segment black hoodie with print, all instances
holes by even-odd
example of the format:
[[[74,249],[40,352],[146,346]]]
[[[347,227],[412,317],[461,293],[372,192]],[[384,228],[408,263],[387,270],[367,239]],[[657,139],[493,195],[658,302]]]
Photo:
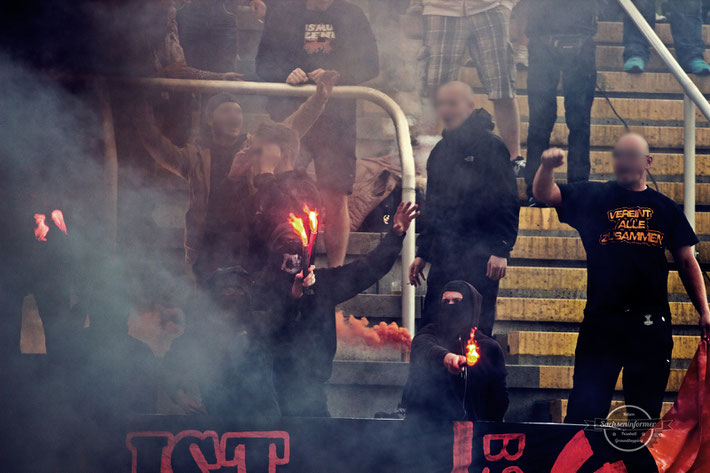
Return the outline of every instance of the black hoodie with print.
[[[418,256],[429,262],[442,262],[450,255],[491,256],[508,257],[517,237],[519,205],[516,183],[507,148],[500,138],[492,132],[494,125],[489,113],[482,109],[477,109],[460,127],[443,133],[443,137],[431,151],[427,164],[427,190],[422,212],[421,233],[418,240]]]
[[[336,70],[340,73],[339,85],[355,85],[374,78],[379,72],[378,52],[375,38],[370,25],[364,13],[359,7],[344,0],[335,0],[326,11],[307,10],[305,0],[291,0],[267,11],[263,33],[256,60],[257,73],[264,80],[274,82],[284,82],[293,69],[300,68],[307,73],[319,68]]]
[[[480,357],[475,365],[467,367],[464,375],[451,375],[442,361],[448,353],[465,355],[465,347],[473,327],[477,326],[480,315],[482,297],[474,287],[463,281],[454,281],[447,284],[441,292],[454,291],[463,294],[463,300],[455,305],[442,304],[437,321],[422,328],[413,340],[409,378],[405,395],[407,406],[407,417],[426,419],[502,421],[509,402],[506,381],[507,374],[502,349],[495,340],[477,331],[475,337],[479,350]]]

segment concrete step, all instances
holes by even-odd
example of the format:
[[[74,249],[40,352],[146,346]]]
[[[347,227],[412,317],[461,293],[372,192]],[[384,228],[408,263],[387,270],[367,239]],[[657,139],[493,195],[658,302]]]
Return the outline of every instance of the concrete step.
[[[565,366],[543,365],[538,366],[530,365],[512,365],[508,367],[508,386],[514,388],[544,389],[557,390],[568,390],[572,389],[573,366]],[[679,389],[685,374],[686,370],[682,369],[672,369],[669,378],[666,388],[666,392],[671,392],[676,393]],[[621,372],[615,387],[616,391],[622,391],[622,374]],[[527,371],[524,376],[520,376],[514,370]]]
[[[504,349],[510,356],[527,356],[540,357],[544,356],[567,357],[574,357],[578,336],[577,332],[567,332],[517,331],[498,338]],[[673,336],[674,344],[672,357],[676,359],[689,360],[693,358],[696,352],[700,338],[692,336]]]
[[[611,97],[609,100],[620,116],[629,122],[634,122],[642,124],[657,122],[671,123],[676,122],[681,126],[683,119],[683,100],[670,99],[638,98],[623,98]],[[619,124],[618,118],[605,98],[601,96],[597,96],[593,104],[591,112],[592,120],[596,122],[608,121],[613,124]],[[527,121],[530,115],[528,95],[519,95],[517,99],[519,106],[522,121]],[[476,105],[485,109],[493,115],[493,104],[485,94],[477,93],[476,98]],[[557,97],[557,116],[559,121],[564,121],[564,97]],[[707,121],[700,111],[696,109],[696,119],[699,124]]]
[[[537,324],[553,323],[558,324],[577,324],[582,321],[584,308],[587,300],[581,299],[563,299],[520,297],[499,297],[497,303],[497,321],[506,322],[533,322]],[[696,327],[698,323],[698,315],[690,302],[670,302],[673,326],[687,326],[691,328]],[[543,327],[539,325],[538,330]]]
[[[665,182],[658,180],[658,191],[665,195],[677,203],[683,204],[683,182]],[[696,203],[699,205],[710,205],[710,183],[696,183]],[[518,178],[517,181],[519,198],[523,202],[527,201],[526,186],[523,178]],[[590,179],[596,181],[605,181],[605,179],[595,178]],[[561,178],[558,182],[565,182]],[[653,186],[652,182],[650,185]]]
[[[616,93],[637,94],[661,94],[666,96],[683,94],[683,90],[672,74],[648,72],[643,74],[629,74],[624,72],[604,71],[599,71],[597,81],[600,87],[607,92]],[[482,85],[475,69],[471,67],[462,67],[458,78],[476,89],[482,90]],[[704,77],[690,76],[704,94],[710,93],[710,77]],[[516,86],[520,92],[527,90],[527,71],[520,71],[516,78]]]
[[[539,404],[544,404],[544,408],[549,414],[548,422],[552,422],[559,423],[563,422],[566,415],[568,402],[567,399],[556,399],[554,400],[542,402]],[[673,406],[673,402],[663,402],[660,416],[664,416]],[[625,405],[625,402],[621,400],[612,400],[610,411]]]
[[[554,294],[555,292],[564,294],[575,293],[581,298],[585,297],[587,278],[587,268],[573,268],[530,266],[509,266],[506,276],[500,283],[500,290],[510,292],[516,291],[521,292],[546,291]],[[685,294],[685,290],[677,272],[672,270],[669,275],[669,294]]]
[[[598,23],[598,30],[594,40],[598,43],[612,44],[614,43],[619,44],[623,44],[623,22],[619,21],[603,21]],[[659,37],[666,45],[670,45],[674,43],[669,23],[658,23],[655,27],[656,33]],[[702,29],[703,38],[706,44],[710,44],[710,26],[704,25]]]
[[[623,46],[607,45],[598,45],[596,51],[596,63],[598,70],[606,70],[619,71],[623,69]],[[667,68],[653,48],[651,48],[651,55],[646,66],[646,71],[651,72],[667,72]],[[672,47],[669,49],[675,58],[675,51]],[[710,57],[706,52],[706,60]]]
[[[651,148],[678,149],[683,149],[683,130],[682,126],[631,125],[630,130],[643,135],[647,140]],[[371,117],[360,117],[357,124],[359,137],[363,140],[395,140],[395,130],[392,121],[387,118]],[[593,147],[602,147],[611,148],[615,143],[626,131],[624,125],[592,124],[590,140]],[[555,123],[549,143],[553,146],[567,147],[568,128],[565,123]],[[696,147],[700,149],[710,149],[710,128],[697,127],[696,132]],[[528,122],[522,122],[520,127],[521,139],[521,144],[527,144],[528,128]]]

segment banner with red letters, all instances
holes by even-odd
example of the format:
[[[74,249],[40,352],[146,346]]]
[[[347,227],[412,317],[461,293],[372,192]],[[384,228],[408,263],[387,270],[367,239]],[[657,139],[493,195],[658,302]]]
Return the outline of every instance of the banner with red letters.
[[[133,473],[206,473],[212,472],[259,473],[415,472],[476,473],[652,473],[657,471],[653,459],[645,447],[630,452],[615,448],[607,433],[589,427],[557,424],[462,422],[427,423],[390,420],[285,418],[271,424],[242,423],[210,418],[149,416],[137,420],[124,436],[125,471]]]

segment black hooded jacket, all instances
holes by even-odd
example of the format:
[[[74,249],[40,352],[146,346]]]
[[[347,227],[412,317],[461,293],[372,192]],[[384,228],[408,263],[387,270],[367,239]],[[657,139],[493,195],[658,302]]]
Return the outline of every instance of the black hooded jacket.
[[[295,375],[325,383],[330,378],[333,360],[337,347],[335,309],[337,305],[350,299],[374,284],[387,274],[400,254],[404,237],[390,232],[382,240],[379,245],[363,257],[342,266],[334,268],[322,268],[314,270],[316,281],[311,294],[306,294],[297,302],[291,305],[292,315],[280,339],[282,346],[276,358],[289,366],[289,371]]]
[[[471,329],[477,325],[480,314],[482,297],[474,287],[464,281],[454,281],[447,284],[442,292],[451,291],[459,292],[465,297],[460,303],[452,305],[442,305],[437,321],[422,328],[412,341],[412,348],[409,381],[405,395],[407,402],[407,416],[422,419],[501,421],[508,407],[508,396],[506,382],[506,369],[502,350],[495,340],[477,331],[475,337],[479,350],[480,357],[475,365],[467,367],[464,375],[451,375],[442,362],[447,353],[465,355],[465,346],[469,338]]]
[[[492,133],[494,125],[489,113],[482,109],[477,109],[460,127],[443,133],[443,139],[439,141],[430,154],[427,165],[428,179],[426,197],[422,213],[422,229],[418,241],[418,256],[429,262],[442,262],[449,255],[488,257],[492,255],[508,257],[517,237],[519,205],[515,176],[509,159],[509,152],[500,138]]]

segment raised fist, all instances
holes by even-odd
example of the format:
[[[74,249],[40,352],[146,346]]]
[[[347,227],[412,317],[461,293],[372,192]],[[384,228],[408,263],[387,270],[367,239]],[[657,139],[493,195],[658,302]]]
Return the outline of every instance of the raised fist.
[[[548,168],[557,168],[563,165],[565,156],[565,154],[563,150],[559,148],[551,148],[544,151],[541,157],[542,166]]]

